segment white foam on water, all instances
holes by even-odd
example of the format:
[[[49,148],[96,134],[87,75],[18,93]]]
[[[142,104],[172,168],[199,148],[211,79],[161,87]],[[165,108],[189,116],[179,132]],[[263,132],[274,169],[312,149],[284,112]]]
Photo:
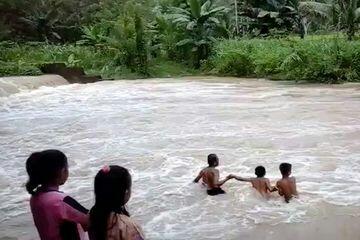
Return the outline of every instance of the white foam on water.
[[[22,186],[26,182],[25,161],[30,152],[54,147],[65,152],[70,160],[70,179],[62,189],[89,207],[93,204],[93,179],[97,171],[105,164],[118,164],[129,168],[133,176],[133,194],[129,207],[132,214],[142,225],[149,239],[238,239],[244,231],[262,224],[297,223],[306,222],[313,216],[321,213],[317,206],[323,203],[353,207],[356,211],[351,214],[359,215],[360,199],[360,150],[359,93],[355,87],[300,86],[262,81],[225,81],[221,78],[217,83],[214,78],[207,81],[192,80],[188,81],[172,80],[128,81],[102,82],[84,85],[69,85],[53,88],[45,87],[29,92],[24,92],[0,99],[0,215],[5,217],[0,223],[1,228],[8,229],[5,236],[14,236],[24,240],[36,237],[28,205],[29,197]],[[252,176],[254,167],[261,164],[267,168],[267,175],[274,185],[279,176],[278,164],[285,161],[293,163],[293,173],[297,178],[300,197],[287,205],[275,193],[271,201],[263,201],[247,183],[231,181],[225,185],[226,195],[213,197],[207,196],[203,187],[192,183],[193,179],[205,164],[208,153],[217,153],[220,158],[220,171],[222,176],[232,173],[244,176]]]
[[[43,75],[39,76],[28,76],[6,77],[0,77],[0,98],[9,96],[17,93],[36,89],[41,87],[48,86],[52,87],[62,85],[69,84],[67,80],[62,77],[58,75]]]

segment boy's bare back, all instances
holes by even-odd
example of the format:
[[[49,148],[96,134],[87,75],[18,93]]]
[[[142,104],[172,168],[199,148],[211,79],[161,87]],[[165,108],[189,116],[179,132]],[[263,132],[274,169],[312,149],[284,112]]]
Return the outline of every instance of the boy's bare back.
[[[195,183],[199,182],[202,178],[203,185],[204,183],[207,187],[207,191],[208,195],[214,196],[219,194],[223,194],[226,192],[220,188],[225,182],[229,180],[229,178],[226,178],[220,181],[219,178],[220,177],[219,170],[215,168],[219,165],[219,160],[216,154],[209,154],[208,157],[208,162],[209,166],[200,171],[198,175],[194,180]]]
[[[250,181],[253,187],[254,188],[264,197],[267,199],[270,198],[270,194],[273,189],[270,184],[270,182],[268,178],[251,178],[251,180]]]
[[[289,177],[281,179],[277,182],[276,186],[278,189],[279,194],[284,197],[286,202],[288,203],[292,197],[293,197],[298,195],[296,185],[296,179],[293,177]]]
[[[239,181],[250,182],[255,189],[264,197],[267,199],[271,198],[270,197],[270,193],[276,190],[274,187],[272,187],[268,178],[261,177],[253,178],[244,178],[233,175],[228,176],[231,178],[234,178]]]
[[[239,181],[241,181],[250,182],[252,185],[264,198],[269,199],[270,197],[270,193],[277,190],[276,189],[276,188],[271,186],[269,179],[264,177],[266,173],[266,171],[265,167],[261,166],[257,166],[255,169],[255,175],[258,177],[254,178],[244,178],[234,175],[229,175],[229,178],[234,178]]]
[[[214,168],[208,167],[204,169],[203,169],[200,174],[201,174],[202,180],[205,185],[206,183],[207,188],[209,189],[213,189],[218,187],[216,183],[218,182],[219,178],[219,170]]]

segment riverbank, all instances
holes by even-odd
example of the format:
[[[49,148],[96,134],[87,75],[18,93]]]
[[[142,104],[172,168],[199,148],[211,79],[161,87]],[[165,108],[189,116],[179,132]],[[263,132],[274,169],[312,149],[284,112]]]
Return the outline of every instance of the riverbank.
[[[29,42],[25,44],[19,44],[11,42],[0,42],[0,77],[13,76],[34,76],[42,74],[40,67],[45,64],[54,63],[63,63],[69,67],[79,67],[84,69],[86,74],[92,76],[101,76],[106,79],[134,79],[166,77],[175,77],[195,75],[202,75],[201,71],[192,68],[185,63],[181,63],[166,59],[160,58],[152,58],[149,60],[148,73],[144,74],[137,71],[137,69],[131,69],[119,63],[119,59],[118,52],[111,48],[95,46],[86,46],[73,44],[61,45],[52,45],[44,43],[33,43]]]
[[[104,78],[119,79],[132,79],[195,76],[207,75],[264,78],[275,80],[289,80],[297,82],[326,83],[360,82],[360,40],[348,41],[342,36],[324,36],[308,37],[304,40],[294,37],[275,39],[254,39],[220,40],[215,45],[209,58],[202,61],[201,69],[193,69],[189,59],[185,59],[181,62],[156,56],[150,56],[146,75],[135,68],[131,69],[121,64],[117,51],[103,46],[88,46],[72,44],[62,45],[51,45],[43,43],[32,43],[20,44],[8,42],[0,43],[0,76],[24,75],[31,76],[42,74],[39,67],[44,64],[57,62],[62,63],[69,67],[82,67],[87,75],[98,75]]]
[[[256,39],[228,40],[220,41],[215,47],[214,53],[208,63],[208,69],[217,74],[244,77],[248,76],[260,78],[264,77],[276,80],[284,80],[305,81],[315,83],[331,83],[354,82],[360,81],[360,41],[348,41],[342,37],[332,36],[316,36],[303,39],[295,38],[271,39]]]

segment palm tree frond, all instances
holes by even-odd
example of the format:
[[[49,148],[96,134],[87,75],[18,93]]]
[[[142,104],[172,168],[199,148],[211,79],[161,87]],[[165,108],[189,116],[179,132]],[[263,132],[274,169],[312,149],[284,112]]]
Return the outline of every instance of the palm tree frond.
[[[323,3],[312,1],[301,1],[303,2],[299,2],[299,7],[298,7],[300,12],[305,15],[312,15],[321,17],[326,18],[330,16],[333,8],[333,5],[331,4]]]

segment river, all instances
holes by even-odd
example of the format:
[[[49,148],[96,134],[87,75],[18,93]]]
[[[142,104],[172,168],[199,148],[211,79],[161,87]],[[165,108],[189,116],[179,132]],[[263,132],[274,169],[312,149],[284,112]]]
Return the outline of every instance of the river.
[[[133,217],[141,224],[148,239],[156,240],[179,239],[291,239],[359,239],[360,209],[360,85],[297,85],[285,82],[274,82],[263,80],[204,77],[184,79],[162,79],[127,81],[108,81],[82,85],[76,84],[51,87],[42,87],[36,90],[24,91],[0,98],[0,239],[37,239],[28,204],[29,197],[23,186],[26,181],[25,160],[31,152],[51,148],[61,149],[68,156],[70,165],[70,178],[62,189],[89,208],[93,203],[92,185],[95,174],[105,164],[117,164],[129,168],[133,177],[133,194],[128,207]],[[280,176],[278,165],[286,161],[293,165],[293,174],[297,179],[300,197],[286,205],[275,193],[270,201],[262,200],[247,183],[231,181],[224,185],[227,195],[213,197],[207,196],[202,185],[191,182],[202,167],[206,166],[206,156],[210,153],[217,153],[220,159],[219,169],[222,177],[232,173],[246,177],[252,176],[256,165],[264,165],[273,185]]]

